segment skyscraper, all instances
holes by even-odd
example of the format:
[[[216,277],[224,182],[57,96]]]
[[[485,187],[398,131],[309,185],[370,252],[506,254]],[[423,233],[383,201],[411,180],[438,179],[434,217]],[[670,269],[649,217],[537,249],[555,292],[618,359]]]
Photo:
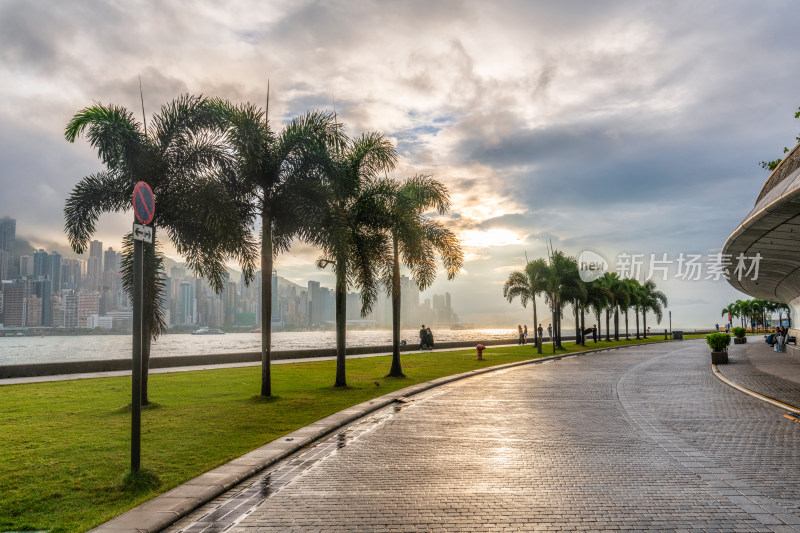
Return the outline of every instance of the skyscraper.
[[[0,275],[5,271],[6,276],[0,276],[0,279],[10,279],[16,276],[16,266],[13,262],[16,223],[15,219],[8,217],[2,217],[0,220],[0,252],[5,252],[0,254]]]
[[[50,274],[50,278],[52,282],[52,293],[58,293],[61,289],[61,262],[62,256],[56,251],[50,253],[49,260]]]
[[[180,285],[180,324],[194,324],[195,308],[194,284],[187,282],[182,282]]]
[[[45,250],[41,249],[34,252],[34,270],[33,277],[35,281],[50,276],[49,254]]]
[[[95,240],[90,242],[90,254],[88,262],[88,270],[87,275],[88,281],[87,288],[91,291],[98,291],[101,289],[102,279],[103,253],[103,244],[99,241]]]

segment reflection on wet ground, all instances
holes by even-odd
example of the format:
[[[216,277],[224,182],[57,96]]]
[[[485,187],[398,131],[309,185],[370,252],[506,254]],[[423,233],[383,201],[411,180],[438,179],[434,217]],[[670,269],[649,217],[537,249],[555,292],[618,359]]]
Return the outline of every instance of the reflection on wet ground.
[[[165,531],[175,533],[220,533],[228,530],[240,521],[267,499],[277,493],[288,484],[306,472],[320,461],[332,455],[363,435],[389,420],[407,406],[407,404],[395,404],[374,413],[334,434],[323,441],[313,444],[287,459],[267,469],[262,473],[242,483],[175,524]]]

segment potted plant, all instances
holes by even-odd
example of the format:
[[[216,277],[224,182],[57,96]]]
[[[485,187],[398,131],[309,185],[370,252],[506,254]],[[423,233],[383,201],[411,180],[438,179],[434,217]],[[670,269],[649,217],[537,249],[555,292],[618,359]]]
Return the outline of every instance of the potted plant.
[[[734,344],[742,344],[746,343],[746,329],[742,327],[736,327],[732,329],[732,331],[735,337],[734,340]]]
[[[712,364],[728,364],[728,354],[727,349],[730,343],[731,337],[725,333],[713,333],[706,336],[707,344],[712,348]]]

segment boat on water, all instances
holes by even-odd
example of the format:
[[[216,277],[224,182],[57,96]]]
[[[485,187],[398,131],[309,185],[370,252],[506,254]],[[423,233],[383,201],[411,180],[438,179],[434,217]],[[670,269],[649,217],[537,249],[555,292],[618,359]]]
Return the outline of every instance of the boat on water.
[[[226,333],[220,330],[221,329],[216,329],[210,328],[204,327],[206,328],[201,328],[191,333],[193,335],[215,335],[224,334]]]

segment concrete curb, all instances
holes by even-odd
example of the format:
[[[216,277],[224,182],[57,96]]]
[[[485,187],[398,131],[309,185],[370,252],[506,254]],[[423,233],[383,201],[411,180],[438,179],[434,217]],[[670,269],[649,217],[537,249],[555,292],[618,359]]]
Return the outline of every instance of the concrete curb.
[[[225,464],[188,481],[142,504],[91,530],[97,533],[156,533],[164,529],[238,484],[316,441],[370,413],[390,405],[402,397],[409,397],[440,386],[475,376],[505,369],[620,349],[670,342],[663,340],[554,355],[479,369],[444,377],[410,386],[375,398],[333,414],[268,443]]]
[[[716,364],[711,365],[713,374],[724,383],[737,390],[757,399],[774,406],[794,413],[800,412],[800,408],[784,403],[759,393],[741,385],[726,377],[723,374]]]

